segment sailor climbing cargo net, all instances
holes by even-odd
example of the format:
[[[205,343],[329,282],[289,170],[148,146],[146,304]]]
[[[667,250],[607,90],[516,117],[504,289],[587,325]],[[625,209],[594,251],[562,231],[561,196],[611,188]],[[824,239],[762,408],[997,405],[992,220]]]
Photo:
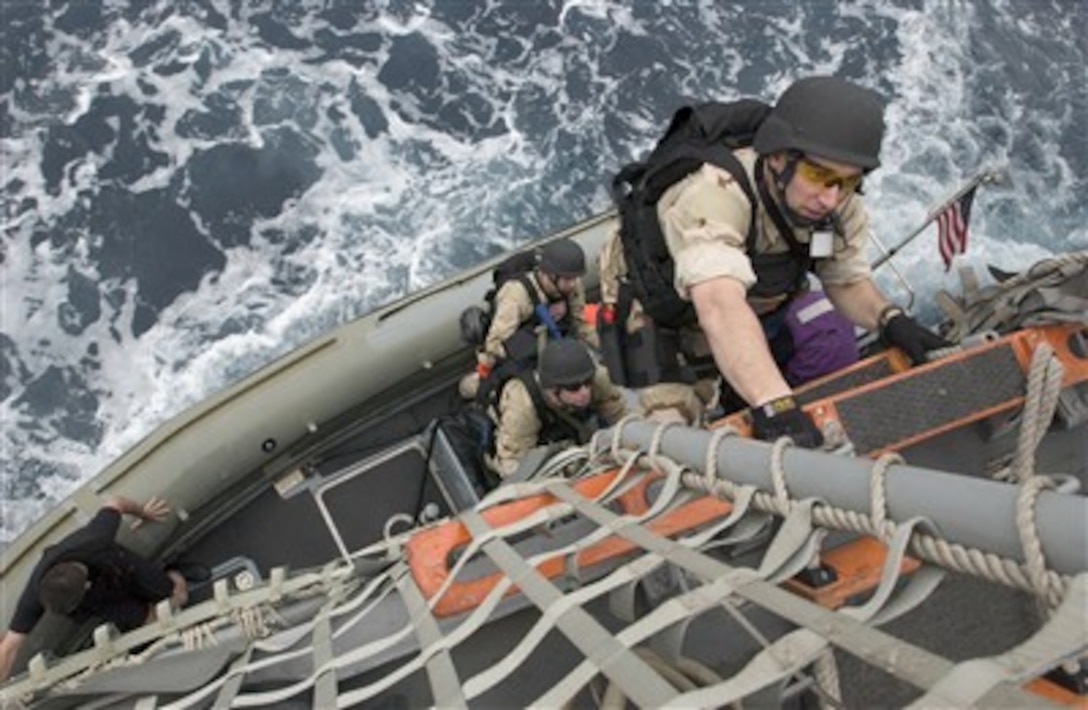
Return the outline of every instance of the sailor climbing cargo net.
[[[6,702],[32,701],[39,692],[144,708],[259,707],[296,703],[320,708],[357,706],[395,696],[412,705],[452,707],[505,702],[542,707],[595,706],[720,707],[768,693],[778,700],[806,691],[832,707],[843,702],[835,658],[847,653],[920,690],[915,706],[1038,706],[1060,695],[1039,677],[1084,655],[1088,592],[1082,546],[1067,533],[1085,520],[1085,498],[1056,491],[1050,478],[1032,474],[1016,485],[913,468],[892,455],[872,461],[744,441],[727,428],[711,431],[659,426],[629,420],[588,445],[553,458],[551,469],[580,472],[500,487],[472,511],[293,577],[280,570],[254,589],[232,592],[227,579],[216,582],[214,599],[172,615],[164,604],[157,623],[118,638],[100,626],[91,648],[51,665],[37,657],[25,678],[4,690]],[[1040,610],[1038,631],[1001,654],[957,662],[889,634],[878,627],[924,603],[950,569],[1034,594]],[[871,583],[846,594],[824,594],[811,572],[831,538],[844,533],[844,546],[860,545],[878,557]],[[975,545],[950,541],[938,531],[957,527],[939,509],[927,518],[910,510],[938,489],[943,499],[963,497],[979,508],[1015,511]]]
[[[27,674],[1,691],[5,707],[57,700],[101,708],[422,706],[585,707],[739,707],[748,701],[776,705],[805,694],[827,707],[848,707],[853,684],[895,682],[911,707],[1022,707],[1077,703],[1078,697],[1053,679],[1084,677],[1078,662],[1088,656],[1088,556],[1084,536],[1088,504],[1075,479],[1036,471],[1035,450],[1064,400],[1068,422],[1085,408],[1063,395],[1064,374],[1052,347],[1084,347],[1084,309],[1077,304],[1068,337],[1022,337],[986,346],[983,353],[1031,349],[1000,361],[1027,363],[1017,388],[1017,448],[987,475],[958,475],[909,464],[894,453],[859,457],[750,441],[731,426],[700,429],[628,419],[581,447],[571,447],[552,458],[528,481],[504,484],[457,517],[397,534],[388,525],[386,540],[315,569],[289,574],[281,568],[248,590],[219,578],[211,599],[176,613],[161,603],[157,621],[123,636],[99,626],[89,648],[62,659],[32,658]],[[985,616],[1003,592],[1023,601],[1030,628],[997,648],[963,637],[960,647],[927,642],[949,623],[947,615],[925,616],[936,607],[955,602],[973,610],[1000,635],[1002,618]],[[984,595],[940,592],[965,580],[984,585]],[[979,319],[978,309],[965,308],[956,322]],[[899,618],[916,633],[891,633]]]

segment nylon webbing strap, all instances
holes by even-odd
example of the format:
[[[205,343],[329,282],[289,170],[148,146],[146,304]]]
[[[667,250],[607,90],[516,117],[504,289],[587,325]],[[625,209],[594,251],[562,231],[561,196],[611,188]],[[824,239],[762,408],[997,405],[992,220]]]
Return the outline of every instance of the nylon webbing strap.
[[[647,555],[617,569],[604,578],[568,593],[562,600],[552,605],[542,613],[541,617],[504,660],[467,681],[465,687],[466,696],[473,698],[484,692],[512,673],[553,628],[568,608],[585,604],[624,585],[632,583],[662,564],[663,560],[655,556]],[[561,681],[553,687],[569,693],[566,697],[573,697],[581,686],[572,684],[567,688]],[[533,706],[551,706],[555,704],[536,701]],[[596,666],[592,672],[597,673]]]
[[[569,506],[555,504],[541,508],[522,518],[499,529],[487,528],[486,532],[473,536],[472,540],[465,548],[443,582],[430,598],[429,604],[433,607],[447,592],[456,581],[464,568],[477,554],[482,548],[484,544],[500,534],[508,536],[527,531],[560,519],[570,513]],[[490,505],[496,504],[503,499],[501,495],[487,497],[473,510],[474,514]],[[520,488],[539,492],[539,485],[524,483],[516,485]],[[495,492],[500,493],[505,486],[500,486]]]
[[[398,585],[417,636],[422,650],[434,646],[436,651],[425,664],[432,689],[432,702],[436,708],[466,707],[466,701],[462,691],[461,682],[449,653],[449,648],[440,643],[443,639],[443,634],[422,595],[410,576],[404,576]]]
[[[813,525],[812,511],[814,506],[822,502],[815,499],[807,499],[792,506],[762,559],[758,572],[759,577],[776,583],[794,576],[805,569],[818,552],[823,536],[823,531]]]
[[[759,578],[750,570],[735,568],[701,554],[671,540],[656,535],[641,525],[618,526],[617,532],[644,548],[660,554],[674,564],[688,570],[703,579],[715,579],[711,586],[723,579],[734,579],[733,593],[793,623],[813,629],[828,641],[873,665],[890,670],[897,677],[922,689],[929,689],[954,666],[951,662],[935,654],[903,641],[846,615],[823,608]],[[614,522],[615,514],[580,497],[575,491],[554,485],[550,491],[596,522],[606,524]],[[996,687],[989,697],[996,702],[1013,706],[1037,702],[1034,697],[1017,688],[1005,686]]]
[[[624,586],[631,587],[664,561],[655,555],[646,555],[614,571],[606,577],[570,593],[543,611],[540,618],[503,660],[465,682],[464,694],[470,700],[485,692],[515,671],[554,626],[569,607],[584,604],[597,597],[609,593],[614,593]],[[546,558],[567,556],[567,574],[577,574],[577,566],[574,562],[580,551],[613,534],[611,526],[600,528],[572,544],[540,553],[530,558],[527,563],[534,566]],[[488,616],[512,582],[507,578],[503,578],[455,633],[466,631],[466,636],[486,621]],[[747,502],[743,500],[725,521],[706,530],[699,537],[708,537],[732,524],[747,507]],[[477,536],[472,543],[473,549],[492,537],[509,537],[516,524],[492,530],[490,534]],[[659,500],[650,510],[661,510],[668,499],[669,488],[667,484],[659,495]],[[620,487],[614,482],[594,500],[608,500]],[[575,695],[581,686],[561,683],[559,689],[570,690],[569,695]],[[537,494],[542,490],[540,484],[534,484],[521,495]],[[570,505],[556,503],[553,507],[569,512]],[[634,519],[643,519],[649,512]]]
[[[332,632],[330,618],[331,604],[326,604],[319,612],[315,620],[312,638],[314,671],[317,675],[314,690],[314,707],[319,708],[335,707],[337,693],[337,678],[336,667],[332,664],[334,657],[332,646]]]
[[[1088,646],[1085,634],[1085,611],[1088,607],[1088,575],[1080,574],[1071,581],[1065,599],[1045,626],[1023,643],[1004,653],[993,657],[974,659],[956,665],[910,707],[919,708],[941,706],[969,706],[994,707],[1000,703],[994,692],[996,685],[1022,682],[1044,672],[1053,664],[1055,658],[1075,658],[1084,654]],[[1041,698],[1037,696],[1026,696],[1033,698],[1036,705],[1040,704]]]
[[[617,635],[626,647],[631,647],[679,624],[685,623],[706,610],[725,603],[734,592],[733,582],[742,583],[757,574],[751,570],[739,569],[719,577],[710,583],[667,601]],[[562,483],[554,483],[548,486],[550,493],[567,501],[579,512],[601,524],[603,528],[622,534],[638,529],[646,532],[649,538],[639,541],[650,553],[628,565],[627,570],[641,564],[644,568],[641,578],[668,557],[671,562],[676,553],[674,547],[687,548],[666,538],[656,536],[632,521],[621,518],[586,500]],[[575,692],[590,680],[595,670],[583,662],[571,672],[550,692],[536,701],[540,707],[570,703]],[[797,668],[774,659],[753,666],[756,670],[738,680],[737,688],[751,688],[750,693],[796,672]],[[809,631],[808,636],[811,649],[798,663],[797,667],[811,663],[828,644]],[[726,527],[720,523],[684,541],[692,545],[701,545]],[[792,654],[799,651],[798,642],[782,641]],[[765,652],[773,656],[785,652],[778,646],[774,646]],[[674,697],[669,706],[687,704]],[[729,516],[728,523],[736,522],[735,516]]]
[[[557,626],[576,647],[607,677],[629,690],[633,701],[642,706],[662,706],[675,694],[675,690],[654,671],[651,666],[622,644],[582,607],[569,608],[557,619]],[[483,549],[497,566],[519,587],[524,595],[544,611],[564,598],[562,594],[503,540],[493,539],[484,544]],[[485,520],[472,510],[463,515],[462,520],[474,536],[486,534],[490,529]]]
[[[233,701],[240,689],[245,676],[243,669],[248,665],[253,653],[253,646],[249,645],[242,654],[231,665],[226,675],[226,681],[221,687],[213,706],[217,710],[231,707]]]
[[[738,701],[775,683],[798,673],[815,661],[828,645],[827,641],[809,629],[797,629],[779,638],[757,654],[741,671],[719,683],[686,693],[676,698],[670,707],[679,708],[704,707],[722,707]]]
[[[407,566],[400,562],[376,577],[360,592],[342,606],[337,607],[333,615],[339,617],[360,606],[371,602],[348,623],[339,627],[338,632],[357,624],[363,624],[373,618],[370,613],[381,608],[377,602],[387,595],[392,586],[386,582],[392,579],[398,579],[407,574]],[[403,628],[392,632],[373,642],[361,645],[346,653],[336,655],[330,663],[336,668],[345,668],[354,663],[377,656],[395,646],[410,635],[410,626],[406,624]],[[265,707],[279,705],[313,684],[314,678],[284,688],[266,691],[254,691],[238,697],[232,707]],[[278,663],[288,662],[306,652],[313,653],[312,647],[299,648],[286,648],[280,643],[257,642],[256,647],[279,653],[275,656],[266,657],[244,669],[250,672],[271,667]],[[388,676],[358,692],[373,695],[399,680],[399,676],[393,677]],[[352,704],[341,695],[338,700],[340,705]],[[187,700],[198,698],[199,694],[193,694]]]
[[[762,527],[761,523],[753,525],[754,519],[747,516],[755,489],[751,487],[741,487],[730,512],[722,521],[709,527],[703,531],[685,539],[685,543],[693,547],[701,547],[711,540],[729,530],[730,534],[721,539],[729,539],[731,544],[751,539]],[[612,593],[609,599],[609,609],[614,615],[628,623],[637,619],[635,614],[637,585],[641,577],[624,587]]]
[[[901,576],[902,564],[911,540],[919,527],[927,534],[937,534],[932,525],[924,518],[914,518],[897,525],[894,534],[883,542],[886,546],[885,558],[878,586],[867,601],[859,606],[844,606],[840,612],[858,619],[879,625],[898,617],[914,608],[929,596],[944,577],[945,571],[935,565],[924,564],[910,575],[906,583],[902,584]]]
[[[637,621],[616,634],[616,638],[627,647],[633,647],[677,623],[717,606],[736,592],[735,584],[742,584],[755,573],[750,570],[741,568],[730,575],[724,576],[707,585],[701,586],[679,596],[671,598]],[[591,680],[596,670],[590,663],[583,662],[573,670],[550,691],[532,704],[539,707],[557,707],[570,702],[574,696],[572,691],[582,687]],[[648,560],[661,561],[660,557],[652,553],[631,564]]]
[[[569,487],[561,484],[548,485],[548,491],[597,524],[613,531],[646,550],[654,552],[674,563],[687,569],[703,579],[712,579],[723,572],[732,569],[671,540],[657,535],[635,522],[623,519],[604,508],[586,499]]]
[[[433,645],[419,652],[414,658],[369,684],[342,694],[339,698],[339,707],[350,707],[372,698],[423,667],[432,654],[441,650],[441,646]],[[407,624],[376,640],[356,647],[338,656],[337,663],[341,667],[375,658],[381,654],[390,650],[410,636],[413,626],[413,621],[410,617]],[[400,561],[389,573],[398,581],[398,589],[407,576],[407,565]],[[364,624],[372,619],[365,614],[356,619],[356,624]],[[442,638],[439,644],[448,644],[448,639]],[[371,610],[379,608],[375,606]]]
[[[512,673],[571,607],[582,605],[595,598],[635,584],[660,566],[665,560],[650,552],[615,570],[605,578],[594,582],[568,594],[544,610],[540,619],[503,661],[467,681],[465,685],[465,696],[473,699]],[[667,604],[665,609],[655,612],[652,619],[644,619],[622,636],[621,641],[628,648],[691,617],[693,605],[702,608],[716,603],[731,592],[723,583],[715,596],[702,589],[698,590],[699,599],[686,605]],[[599,670],[594,662],[585,661],[554,686],[548,694],[531,704],[538,706],[558,706],[569,702]],[[529,560],[531,566],[545,557],[553,557],[560,554],[575,555],[578,550],[614,532],[614,528],[633,522],[628,518],[619,518],[583,539],[580,543],[544,553]],[[748,496],[741,496],[740,505],[724,520],[685,540],[689,544],[699,546],[738,520],[748,505]],[[505,578],[489,595],[484,604],[489,606],[510,583]],[[508,527],[495,532],[506,536]],[[567,486],[561,482],[554,482],[550,485]]]

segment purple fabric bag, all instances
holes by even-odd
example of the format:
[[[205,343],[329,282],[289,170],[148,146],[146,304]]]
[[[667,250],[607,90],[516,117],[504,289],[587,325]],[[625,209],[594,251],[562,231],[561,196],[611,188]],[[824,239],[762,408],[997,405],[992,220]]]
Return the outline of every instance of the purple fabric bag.
[[[784,374],[788,383],[793,387],[833,372],[858,361],[859,352],[853,324],[837,311],[822,291],[811,291],[793,300],[786,308],[785,322],[792,338],[794,351],[787,364]]]

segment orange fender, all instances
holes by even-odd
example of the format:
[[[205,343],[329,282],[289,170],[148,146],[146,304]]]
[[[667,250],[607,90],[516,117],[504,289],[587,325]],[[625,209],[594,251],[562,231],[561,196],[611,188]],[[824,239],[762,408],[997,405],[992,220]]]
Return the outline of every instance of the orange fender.
[[[472,537],[463,523],[455,519],[432,528],[419,531],[410,538],[405,547],[410,570],[415,582],[425,598],[431,601],[450,576],[450,559],[454,551],[471,543]],[[706,495],[666,512],[647,524],[647,528],[660,535],[668,536],[699,527],[732,511],[731,503]],[[432,609],[436,616],[443,617],[462,613],[478,606],[503,577],[500,571],[476,579],[453,582]],[[539,494],[492,507],[482,512],[481,516],[491,527],[503,527],[557,502],[552,494]],[[588,568],[634,550],[636,545],[624,538],[613,535],[579,551],[574,561],[578,568]],[[624,514],[641,514],[647,509],[646,486],[657,476],[646,476],[640,483],[617,498]],[[595,498],[615,479],[618,469],[574,482],[573,488],[587,498]],[[539,563],[536,570],[549,579],[563,574],[567,568],[566,555],[558,553]],[[518,589],[511,586],[506,595],[512,594]]]

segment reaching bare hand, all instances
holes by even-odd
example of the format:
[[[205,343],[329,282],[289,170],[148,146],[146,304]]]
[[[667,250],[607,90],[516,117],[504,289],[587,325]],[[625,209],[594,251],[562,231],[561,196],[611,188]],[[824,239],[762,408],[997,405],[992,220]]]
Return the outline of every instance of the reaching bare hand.
[[[136,528],[145,522],[162,522],[170,514],[171,510],[166,501],[157,497],[152,497],[146,501],[138,513],[135,513],[137,518],[132,524],[132,528]]]

